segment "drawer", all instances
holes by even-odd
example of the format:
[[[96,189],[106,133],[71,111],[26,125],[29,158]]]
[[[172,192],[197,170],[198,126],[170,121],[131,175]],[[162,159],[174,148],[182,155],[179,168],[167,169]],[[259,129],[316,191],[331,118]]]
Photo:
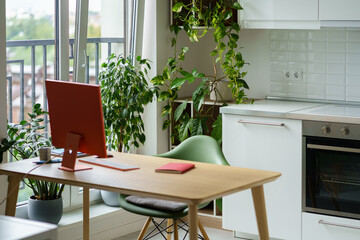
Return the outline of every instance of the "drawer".
[[[302,240],[360,240],[360,220],[356,220],[344,218],[328,216],[326,215],[307,213],[302,213]]]

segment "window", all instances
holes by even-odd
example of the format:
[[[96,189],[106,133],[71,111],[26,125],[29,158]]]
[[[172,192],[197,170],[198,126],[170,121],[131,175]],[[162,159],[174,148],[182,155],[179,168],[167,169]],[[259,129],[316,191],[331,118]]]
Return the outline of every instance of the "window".
[[[7,105],[9,122],[19,122],[24,119],[35,103],[41,103],[46,110],[46,95],[44,91],[44,79],[57,79],[66,73],[70,81],[74,81],[77,69],[73,69],[74,58],[78,56],[82,72],[78,71],[80,81],[88,83],[98,83],[97,77],[102,63],[110,53],[125,54],[126,37],[131,29],[127,23],[131,16],[128,11],[133,9],[133,3],[129,1],[108,0],[104,1],[94,0],[69,0],[67,6],[61,5],[68,1],[53,0],[36,0],[32,1],[22,0],[6,0],[7,56]],[[82,202],[81,189],[66,187],[63,195],[64,199],[64,207],[73,206]],[[33,191],[22,186],[19,195],[18,202],[25,201]],[[62,31],[68,31],[69,43],[66,48],[61,49],[61,41],[67,40],[66,34],[58,34]],[[83,36],[84,27],[87,29],[86,39],[80,39],[80,44],[76,44],[75,36]],[[98,199],[100,195],[98,191],[92,191],[92,200]],[[76,31],[76,15],[82,18]],[[49,132],[48,125],[45,131]],[[66,59],[62,56],[68,56]]]

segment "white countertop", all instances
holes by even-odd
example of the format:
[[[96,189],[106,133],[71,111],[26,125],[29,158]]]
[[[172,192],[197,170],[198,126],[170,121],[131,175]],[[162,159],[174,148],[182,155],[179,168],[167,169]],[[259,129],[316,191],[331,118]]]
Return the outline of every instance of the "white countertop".
[[[221,108],[220,111],[222,113],[233,114],[250,115],[268,117],[280,117],[285,118],[287,113],[299,110],[311,108],[323,105],[319,103],[298,102],[290,101],[266,100],[255,101],[253,104],[243,104],[233,105]]]
[[[289,112],[286,117],[289,118],[305,120],[323,121],[334,122],[350,123],[355,124],[360,124],[360,106],[354,105],[346,105],[338,104],[340,105],[332,104],[326,104],[312,108],[299,110],[297,111]]]
[[[295,119],[334,122],[338,122],[360,124],[360,105],[331,104],[287,101],[275,100],[260,100],[255,102],[252,104],[242,104],[223,107],[220,110],[221,113],[230,114],[235,114],[256,116],[263,117],[271,117]]]

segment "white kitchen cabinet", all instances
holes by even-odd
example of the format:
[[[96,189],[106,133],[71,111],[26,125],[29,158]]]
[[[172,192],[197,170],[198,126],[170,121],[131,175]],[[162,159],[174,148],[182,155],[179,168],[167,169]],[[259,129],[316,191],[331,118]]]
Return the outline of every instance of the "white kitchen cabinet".
[[[231,165],[242,167],[275,171],[282,173],[281,177],[275,181],[264,185],[265,197],[268,219],[269,231],[270,237],[281,239],[290,239],[294,240],[301,239],[301,187],[302,151],[301,120],[294,120],[277,118],[249,116],[232,114],[223,114],[223,150],[226,158]],[[248,238],[258,234],[251,193],[251,190],[241,192],[225,197],[223,201],[223,228],[236,231],[236,236]],[[244,123],[238,123],[239,120]]]
[[[325,215],[308,213],[302,213],[302,222],[303,226],[302,231],[303,240],[340,240],[359,240],[360,236],[360,221],[357,220],[335,217]]]
[[[328,20],[332,21],[343,20],[360,20],[360,1],[358,0],[344,0],[340,1],[336,0],[319,0],[319,20]]]
[[[305,0],[301,1],[293,0],[239,0],[245,10],[240,11],[240,23],[243,28],[259,28],[274,29],[278,28],[289,29],[317,29],[320,27],[318,19],[318,0]]]

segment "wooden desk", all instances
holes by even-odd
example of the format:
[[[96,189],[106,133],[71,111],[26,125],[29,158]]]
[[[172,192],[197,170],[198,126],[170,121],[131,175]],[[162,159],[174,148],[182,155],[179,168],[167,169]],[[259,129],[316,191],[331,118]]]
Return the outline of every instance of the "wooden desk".
[[[281,175],[280,173],[258,170],[227,166],[222,166],[204,163],[195,163],[195,168],[184,174],[155,173],[154,169],[166,163],[175,161],[172,159],[133,154],[113,153],[114,157],[108,160],[139,166],[141,169],[124,172],[98,166],[92,165],[93,169],[84,171],[74,172],[70,172],[62,171],[58,169],[59,164],[47,164],[31,172],[28,176],[30,178],[67,184],[69,185],[80,186],[84,188],[83,201],[83,239],[89,239],[89,188],[93,188],[100,189],[132,195],[136,195],[144,197],[151,197],[182,202],[187,203],[189,207],[189,221],[190,230],[189,235],[191,240],[197,239],[197,205],[203,202],[209,201],[229,194],[251,188],[256,215],[260,238],[263,240],[269,239],[264,195],[263,188],[263,184],[273,181]],[[35,166],[34,159],[29,159],[0,165],[0,174],[5,174],[9,176],[9,183],[8,192],[17,187],[22,176]],[[17,190],[8,199],[6,206],[6,215],[14,216],[16,208]],[[175,160],[177,161],[188,162],[181,160]]]

